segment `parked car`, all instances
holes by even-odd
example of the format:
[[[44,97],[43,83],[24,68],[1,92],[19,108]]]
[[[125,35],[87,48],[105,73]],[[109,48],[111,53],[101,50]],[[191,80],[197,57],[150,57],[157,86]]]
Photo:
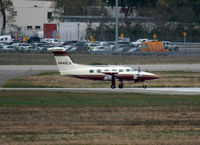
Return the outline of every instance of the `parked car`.
[[[136,41],[131,43],[135,46],[136,47],[137,47],[141,46],[142,42],[147,42],[149,40],[145,38],[143,39],[139,39]]]
[[[39,52],[41,49],[37,47],[32,46],[28,46],[27,49],[27,51],[34,52]]]
[[[120,54],[124,53],[130,49],[128,46],[129,45],[123,44],[119,44],[117,49],[114,49],[113,55],[114,54]]]
[[[3,50],[3,46],[1,44],[0,46],[0,50]]]
[[[38,37],[30,37],[28,41],[26,42],[29,43],[40,42],[40,38]]]
[[[127,54],[131,54],[130,55],[135,53],[136,52],[140,52],[140,48],[136,47],[132,48],[127,51]]]
[[[14,43],[11,45],[17,48],[17,50],[28,50],[28,46],[29,47],[32,45],[28,43]]]
[[[103,46],[95,46],[92,50],[92,52],[100,52],[105,51],[105,47]]]
[[[1,36],[0,37],[0,43],[3,43],[12,42],[12,36],[10,35],[3,35]]]
[[[162,41],[164,49],[168,49],[170,51],[178,51],[179,50],[178,46],[174,43],[169,41]]]
[[[3,48],[3,50],[13,50],[11,51],[17,50],[17,47],[10,45],[4,45]]]
[[[77,51],[79,49],[75,46],[71,45],[64,45],[66,46],[61,46],[66,50],[64,51],[70,52]]]
[[[63,44],[63,46],[68,45],[74,45],[75,46],[79,44],[80,42],[81,41],[73,40],[71,41],[65,41]]]
[[[63,41],[62,41],[58,39],[48,38],[46,38],[41,41],[45,42],[49,44],[52,44],[58,46],[62,46],[63,45]]]

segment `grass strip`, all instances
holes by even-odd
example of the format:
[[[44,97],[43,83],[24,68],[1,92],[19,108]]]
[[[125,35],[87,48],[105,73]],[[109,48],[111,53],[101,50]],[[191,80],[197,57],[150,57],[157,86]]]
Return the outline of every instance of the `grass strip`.
[[[4,87],[9,87],[13,88],[14,87],[33,88],[37,87],[46,88],[90,88],[92,87],[95,88],[99,88],[110,87],[111,82],[107,81],[98,81],[86,80],[75,78],[74,78],[67,76],[62,76],[57,72],[46,72],[30,76],[12,79],[7,81],[3,86]],[[161,72],[157,71],[159,72],[152,72],[159,76],[159,79],[148,81],[148,86],[151,87],[199,87],[200,85],[200,72],[193,72],[177,71]],[[130,87],[142,87],[143,83],[135,83],[132,81],[124,81],[124,86],[125,88]],[[119,83],[118,80],[117,83]]]
[[[187,105],[190,106],[199,105],[200,103],[200,96],[196,96],[166,95],[158,95],[148,94],[126,93],[87,93],[65,92],[54,92],[32,91],[0,91],[0,107],[65,107],[88,106],[111,106],[109,107],[116,106],[176,106],[178,105],[183,106]]]

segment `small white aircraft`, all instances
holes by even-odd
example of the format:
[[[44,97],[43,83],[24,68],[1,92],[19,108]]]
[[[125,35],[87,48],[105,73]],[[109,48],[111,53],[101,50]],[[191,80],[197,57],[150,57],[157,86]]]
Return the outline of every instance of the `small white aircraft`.
[[[146,88],[147,86],[145,82],[148,80],[156,79],[159,77],[158,76],[152,73],[142,71],[138,70],[139,71],[134,71],[134,69],[130,67],[118,66],[95,66],[85,65],[73,63],[73,62],[68,55],[64,48],[60,47],[52,47],[54,48],[49,48],[48,50],[53,52],[55,57],[56,62],[60,73],[61,75],[65,75],[82,79],[96,80],[103,81],[111,81],[111,88],[116,88],[116,80],[119,80],[119,88],[123,88],[123,81],[125,81],[144,82],[143,88]]]

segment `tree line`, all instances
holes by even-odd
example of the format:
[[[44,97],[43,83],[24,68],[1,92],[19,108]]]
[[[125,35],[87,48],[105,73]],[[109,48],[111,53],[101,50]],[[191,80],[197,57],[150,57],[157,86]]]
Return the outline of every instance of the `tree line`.
[[[187,32],[189,41],[199,41],[200,27],[200,0],[118,0],[119,2],[120,11],[124,16],[124,23],[120,23],[119,32],[124,34],[127,37],[129,37],[133,40],[143,37],[153,38],[152,37],[153,34],[157,34],[158,38],[163,40],[182,41],[182,32]],[[116,0],[76,0],[72,1],[68,0],[56,0],[56,11],[59,17],[64,21],[65,21],[62,16],[77,15],[99,15],[110,16],[106,8],[108,7],[114,9]],[[89,35],[94,35],[97,40],[114,40],[114,25],[105,23],[94,29],[88,28],[87,35],[89,38]],[[128,17],[134,14],[134,16],[149,17],[151,22],[143,23],[139,23],[135,22],[134,24],[128,21]]]
[[[120,31],[122,32],[127,36],[132,38],[136,35],[151,35],[152,33],[156,33],[161,36],[164,35],[180,35],[183,31],[187,31],[189,34],[197,36],[200,34],[200,0],[119,0],[120,13],[124,15],[124,23],[120,23]],[[54,19],[58,19],[62,22],[65,21],[64,16],[98,16],[103,14],[105,17],[109,16],[108,8],[114,9],[116,0],[62,0],[54,0],[55,2]],[[2,24],[1,25],[1,33],[4,33],[7,23],[13,23],[15,15],[12,0],[0,0],[0,16]],[[128,19],[128,16],[134,15],[135,16],[149,17],[151,21],[146,24],[142,23],[136,23],[132,24]],[[106,23],[95,30],[91,30],[87,33],[102,33],[102,30],[97,30],[103,28],[103,31],[109,31],[112,35],[114,26],[110,25],[108,27]],[[112,37],[109,38],[112,39]]]

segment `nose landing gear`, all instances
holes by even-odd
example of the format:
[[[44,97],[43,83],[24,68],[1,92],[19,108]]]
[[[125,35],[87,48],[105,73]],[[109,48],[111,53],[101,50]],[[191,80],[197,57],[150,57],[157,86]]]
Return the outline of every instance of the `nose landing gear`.
[[[144,83],[143,87],[144,89],[147,88],[147,82],[145,80]]]
[[[121,89],[123,88],[123,80],[120,80],[119,79],[120,83],[118,87]]]

